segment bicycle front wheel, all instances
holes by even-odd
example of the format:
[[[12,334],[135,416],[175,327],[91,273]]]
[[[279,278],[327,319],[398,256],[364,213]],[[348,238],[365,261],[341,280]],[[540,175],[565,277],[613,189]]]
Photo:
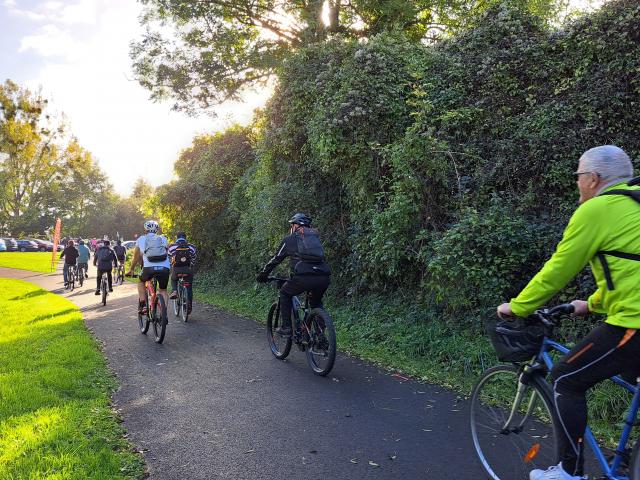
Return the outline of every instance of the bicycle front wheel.
[[[326,376],[332,369],[335,361],[336,353],[336,338],[335,329],[331,318],[325,310],[319,308],[311,310],[308,319],[310,341],[306,352],[308,364],[316,375]]]
[[[274,356],[279,359],[285,359],[290,352],[292,344],[292,340],[291,336],[282,336],[274,331],[281,325],[282,320],[280,313],[278,302],[274,302],[270,308],[267,321],[267,335],[270,348]]]
[[[155,338],[155,343],[162,343],[164,339],[166,331],[167,319],[167,313],[164,298],[162,295],[158,294],[156,297],[152,310],[153,326]]]
[[[541,377],[534,375],[525,384],[520,382],[520,370],[514,365],[500,365],[486,370],[477,382],[472,391],[470,411],[471,431],[475,450],[482,465],[491,478],[497,480],[508,480],[516,478],[528,478],[530,471],[534,469],[545,469],[558,463],[557,456],[557,448],[558,427],[550,389]]]
[[[150,311],[149,298],[147,293],[145,293],[146,298],[145,301],[147,314],[142,314],[138,313],[138,317],[139,327],[142,334],[146,334],[149,328],[150,324]]]

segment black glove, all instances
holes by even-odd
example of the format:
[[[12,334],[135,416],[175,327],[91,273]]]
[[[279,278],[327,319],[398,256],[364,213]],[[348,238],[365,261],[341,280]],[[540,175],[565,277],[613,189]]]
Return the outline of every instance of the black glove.
[[[257,282],[262,283],[266,283],[268,280],[269,274],[266,272],[261,272],[257,275],[256,280]]]

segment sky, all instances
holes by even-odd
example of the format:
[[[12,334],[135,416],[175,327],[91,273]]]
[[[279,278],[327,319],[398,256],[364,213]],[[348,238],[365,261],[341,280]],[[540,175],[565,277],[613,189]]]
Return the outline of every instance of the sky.
[[[267,89],[246,94],[244,102],[224,104],[215,109],[216,118],[206,115],[193,119],[182,113],[171,111],[171,103],[154,103],[149,100],[149,93],[134,80],[129,53],[129,43],[143,34],[138,18],[142,8],[136,0],[0,0],[0,82],[9,79],[35,90],[41,88],[44,96],[52,100],[55,110],[64,113],[71,130],[81,145],[92,153],[118,193],[128,196],[135,181],[141,177],[154,186],[169,182],[173,176],[173,165],[181,150],[188,147],[195,135],[218,131],[235,122],[245,124],[249,122],[255,108],[263,105],[272,92]],[[602,0],[572,0],[573,6],[599,5]]]
[[[255,108],[263,104],[271,93],[267,91],[249,93],[245,103],[226,104],[216,109],[216,118],[206,115],[196,119],[171,110],[171,103],[154,103],[149,100],[149,93],[134,80],[129,55],[129,43],[142,35],[142,28],[137,21],[142,6],[134,0],[0,0],[0,82],[9,79],[35,90],[42,87],[42,93],[53,102],[54,110],[63,112],[72,132],[82,146],[92,153],[118,193],[128,196],[136,179],[141,177],[155,186],[165,183],[173,177],[173,164],[181,150],[189,146],[194,136],[220,130],[234,122],[248,123]]]

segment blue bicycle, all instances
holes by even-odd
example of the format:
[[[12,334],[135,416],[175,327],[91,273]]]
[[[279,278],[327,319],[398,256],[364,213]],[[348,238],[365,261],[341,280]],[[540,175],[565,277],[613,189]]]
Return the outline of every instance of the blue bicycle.
[[[562,319],[573,313],[573,305],[563,304],[550,309],[537,310],[534,315],[523,321],[529,327],[520,329],[518,341],[513,341],[515,329],[508,331],[502,322],[492,326],[488,329],[492,342],[501,361],[509,362],[488,369],[480,377],[472,391],[470,413],[472,438],[477,455],[489,478],[497,480],[527,479],[529,471],[536,468],[544,469],[557,464],[556,443],[561,427],[554,407],[552,390],[546,378],[553,367],[553,356],[569,352],[566,347],[553,340],[553,332]],[[629,383],[616,375],[610,379],[633,395],[615,452],[601,447],[588,426],[584,437],[589,449],[585,448],[585,473],[591,473],[591,477],[612,480],[640,480],[640,442],[630,449],[632,428],[640,424],[636,419],[640,404],[640,386]]]

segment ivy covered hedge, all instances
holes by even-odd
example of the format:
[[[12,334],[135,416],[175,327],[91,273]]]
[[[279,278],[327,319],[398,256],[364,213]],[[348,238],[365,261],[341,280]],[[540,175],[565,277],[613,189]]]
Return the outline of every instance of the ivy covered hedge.
[[[343,295],[388,294],[399,290],[411,292],[431,307],[456,318],[473,318],[516,294],[551,253],[578,199],[572,175],[579,157],[589,147],[611,143],[623,147],[636,162],[640,155],[640,5],[634,0],[609,1],[601,10],[555,29],[530,14],[498,4],[474,28],[437,45],[424,45],[399,34],[384,33],[363,42],[336,39],[304,50],[283,65],[275,94],[245,136],[253,149],[253,157],[242,148],[242,157],[252,161],[233,171],[234,184],[217,198],[220,234],[207,230],[218,255],[218,264],[240,279],[249,279],[267,259],[287,228],[286,220],[297,210],[310,213],[323,234],[338,291]],[[210,214],[192,219],[183,212],[171,220],[178,227],[197,231]],[[584,296],[593,286],[586,273],[567,289],[566,296]],[[224,134],[213,141],[211,149],[224,140]],[[206,161],[215,161],[215,156],[202,156]]]

